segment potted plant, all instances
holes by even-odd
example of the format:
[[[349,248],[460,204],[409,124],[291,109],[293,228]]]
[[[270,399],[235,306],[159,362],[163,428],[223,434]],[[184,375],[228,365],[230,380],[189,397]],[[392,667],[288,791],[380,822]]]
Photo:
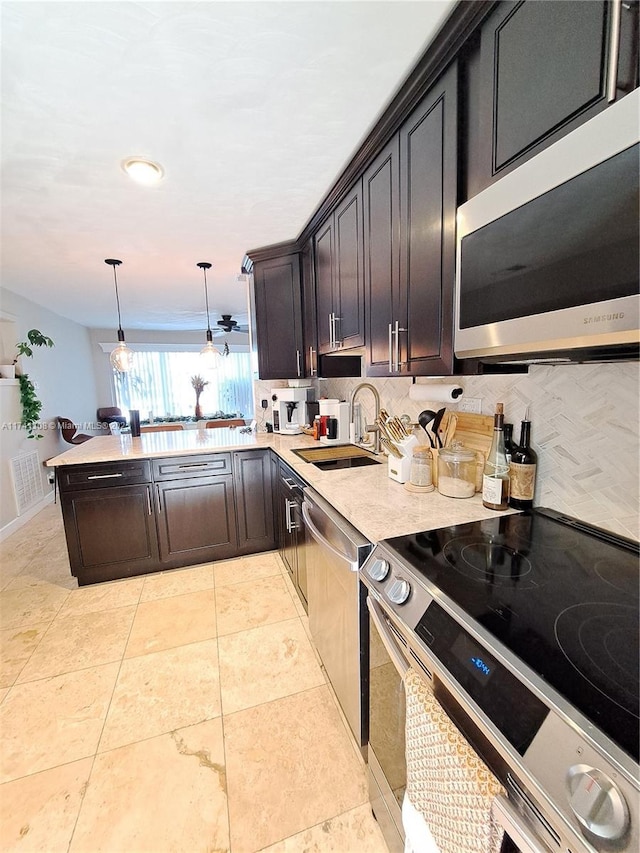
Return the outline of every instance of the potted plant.
[[[28,438],[41,439],[43,435],[35,433],[35,427],[38,421],[42,407],[42,403],[37,396],[35,386],[26,373],[18,375],[20,390],[20,399],[22,407],[22,416],[21,423],[26,429]],[[19,342],[16,346],[18,351],[13,363],[15,366],[20,356],[33,357],[33,347],[53,347],[54,343],[51,338],[44,335],[37,329],[33,329],[27,332],[27,340]]]
[[[196,395],[195,417],[198,420],[202,418],[202,410],[200,404],[200,397],[205,387],[209,382],[204,380],[202,376],[198,375],[191,376],[191,383]]]

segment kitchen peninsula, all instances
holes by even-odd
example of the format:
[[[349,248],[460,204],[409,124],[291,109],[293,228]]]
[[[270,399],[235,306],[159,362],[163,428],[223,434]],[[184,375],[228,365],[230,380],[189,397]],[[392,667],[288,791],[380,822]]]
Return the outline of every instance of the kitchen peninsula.
[[[135,439],[128,435],[98,437],[49,460],[46,465],[56,468],[71,566],[80,585],[227,558],[276,548],[270,458],[275,453],[370,541],[441,526],[494,517],[498,514],[484,508],[479,495],[464,501],[443,497],[436,491],[423,495],[411,494],[402,485],[388,478],[386,464],[350,469],[324,471],[300,459],[292,449],[319,445],[305,435],[247,434],[232,428],[147,434]]]

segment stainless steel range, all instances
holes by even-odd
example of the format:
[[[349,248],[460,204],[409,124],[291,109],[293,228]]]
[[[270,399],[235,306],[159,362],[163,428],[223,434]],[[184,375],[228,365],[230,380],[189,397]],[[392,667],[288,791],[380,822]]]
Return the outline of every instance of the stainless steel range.
[[[399,810],[403,789],[398,690],[380,681],[385,668],[376,661],[376,644],[380,638],[399,671],[409,664],[428,678],[447,713],[504,785],[508,794],[507,811],[513,818],[509,849],[591,853],[595,851],[636,851],[640,849],[639,716],[639,545],[550,510],[535,510],[389,539],[377,545],[359,572],[368,589],[371,618],[370,711],[370,758],[372,802],[376,816],[402,834]]]

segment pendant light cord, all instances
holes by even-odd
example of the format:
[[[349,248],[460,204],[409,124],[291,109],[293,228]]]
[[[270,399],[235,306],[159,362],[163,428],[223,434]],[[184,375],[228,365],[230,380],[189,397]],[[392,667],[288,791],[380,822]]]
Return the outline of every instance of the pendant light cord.
[[[118,287],[117,282],[116,267],[122,263],[122,261],[115,259],[106,259],[104,262],[113,267],[114,280],[116,299],[118,318],[118,330],[121,334],[122,331],[121,322],[121,314],[120,309]]]
[[[207,342],[212,342],[212,334],[210,326],[209,306],[208,297],[208,290],[206,273],[207,269],[210,269],[212,265],[208,262],[198,262],[197,266],[203,270],[204,279],[205,297],[207,320]]]

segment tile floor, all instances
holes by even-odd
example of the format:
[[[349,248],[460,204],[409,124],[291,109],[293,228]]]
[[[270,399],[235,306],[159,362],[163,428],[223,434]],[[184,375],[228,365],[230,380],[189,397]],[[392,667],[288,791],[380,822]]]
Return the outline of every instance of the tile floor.
[[[81,588],[70,575],[58,506],[50,505],[0,546],[0,851],[92,853],[203,853],[268,851],[272,853],[386,853],[387,849],[368,805],[364,768],[309,640],[307,619],[278,555],[272,553]]]

